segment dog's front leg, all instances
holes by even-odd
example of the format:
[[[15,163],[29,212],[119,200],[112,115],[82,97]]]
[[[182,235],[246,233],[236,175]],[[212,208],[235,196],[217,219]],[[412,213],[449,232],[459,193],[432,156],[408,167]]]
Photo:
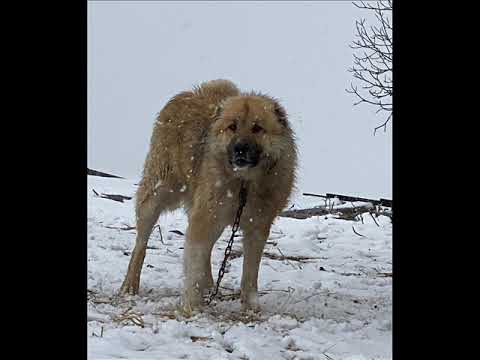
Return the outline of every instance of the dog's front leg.
[[[270,224],[266,225],[256,225],[252,222],[242,230],[244,230],[243,249],[244,253],[243,268],[241,286],[241,295],[242,311],[250,310],[259,311],[257,288],[258,272],[264,247],[269,235],[270,229]]]
[[[224,229],[224,225],[219,224],[213,216],[205,215],[205,211],[192,211],[189,222],[184,250],[184,274],[185,278],[184,283],[184,311],[188,314],[195,310],[200,309],[203,305],[203,296],[207,290],[213,286],[213,281],[211,269],[211,252],[214,244]]]

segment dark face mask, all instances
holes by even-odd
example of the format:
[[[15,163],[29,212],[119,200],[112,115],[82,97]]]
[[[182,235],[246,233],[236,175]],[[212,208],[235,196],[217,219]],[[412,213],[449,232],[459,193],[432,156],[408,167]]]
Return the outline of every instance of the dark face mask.
[[[228,153],[229,161],[232,166],[241,168],[244,167],[254,167],[258,164],[261,152],[261,148],[257,143],[239,139],[233,139],[230,143],[227,149]]]

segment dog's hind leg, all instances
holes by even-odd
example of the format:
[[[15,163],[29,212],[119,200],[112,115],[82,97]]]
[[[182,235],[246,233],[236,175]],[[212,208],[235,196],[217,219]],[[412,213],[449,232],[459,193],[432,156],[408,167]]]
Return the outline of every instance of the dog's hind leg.
[[[120,290],[120,294],[137,294],[139,289],[140,276],[146,252],[147,244],[153,228],[161,212],[167,209],[175,208],[179,197],[167,190],[159,190],[154,193],[146,195],[139,199],[137,197],[136,212],[136,225],[137,234],[135,246],[131,256],[126,276]]]

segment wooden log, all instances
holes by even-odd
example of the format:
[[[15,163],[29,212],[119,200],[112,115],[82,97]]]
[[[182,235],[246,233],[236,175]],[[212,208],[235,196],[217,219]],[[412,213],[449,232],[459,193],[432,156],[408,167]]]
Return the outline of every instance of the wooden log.
[[[309,196],[320,197],[326,199],[333,198],[337,198],[342,201],[346,201],[350,202],[357,201],[363,202],[367,202],[371,203],[375,205],[380,205],[386,207],[392,207],[392,200],[380,198],[379,200],[370,199],[366,198],[356,197],[344,195],[331,193],[327,193],[326,195],[322,195],[310,193],[303,193],[304,196]]]
[[[347,220],[352,220],[360,213],[369,211],[373,208],[373,204],[367,203],[365,205],[353,207],[336,208],[330,209],[324,206],[304,209],[288,210],[282,212],[279,216],[284,217],[288,217],[300,219],[305,219],[314,216],[320,216],[329,214],[340,215],[340,218]]]
[[[391,209],[392,205],[392,200],[385,199],[381,198],[380,201],[380,205],[386,207],[390,207]]]

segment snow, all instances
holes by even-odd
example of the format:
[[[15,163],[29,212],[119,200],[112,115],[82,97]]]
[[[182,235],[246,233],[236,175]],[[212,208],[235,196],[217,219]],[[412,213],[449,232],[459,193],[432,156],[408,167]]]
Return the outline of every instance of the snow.
[[[206,359],[210,360],[251,359],[296,359],[375,360],[392,359],[392,259],[392,226],[389,218],[382,216],[376,217],[379,227],[367,212],[363,217],[364,223],[337,219],[332,215],[316,217],[302,220],[278,217],[273,225],[259,272],[259,301],[262,311],[258,314],[241,314],[238,294],[241,277],[242,257],[230,259],[222,284],[222,299],[214,302],[201,313],[187,319],[178,314],[177,309],[183,284],[182,272],[183,236],[170,231],[179,230],[185,234],[187,219],[182,209],[162,215],[159,220],[163,237],[162,244],[158,228],[152,233],[142,273],[139,296],[119,297],[117,293],[126,271],[135,240],[135,230],[122,230],[129,226],[135,226],[134,199],[122,203],[94,196],[94,192],[134,196],[138,181],[88,176],[88,183],[88,345],[89,359]],[[215,246],[212,258],[212,271],[215,278],[222,260],[230,229],[227,228]],[[323,199],[297,196],[292,202],[295,208],[324,205]],[[234,252],[242,248],[239,238],[234,244]],[[285,254],[298,259],[283,260]],[[297,261],[302,256],[313,259]],[[355,235],[351,226],[362,236]]]

